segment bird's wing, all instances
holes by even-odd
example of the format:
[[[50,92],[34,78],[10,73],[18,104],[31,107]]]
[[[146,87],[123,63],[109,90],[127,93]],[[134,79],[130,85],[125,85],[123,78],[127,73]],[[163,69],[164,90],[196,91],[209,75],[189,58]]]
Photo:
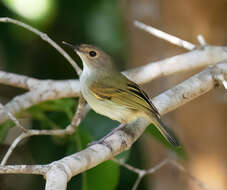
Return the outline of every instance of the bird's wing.
[[[155,107],[152,103],[147,95],[142,89],[142,88],[135,83],[126,78],[126,79],[122,80],[122,79],[118,77],[115,81],[114,83],[109,81],[105,83],[105,80],[93,82],[90,86],[89,88],[93,95],[100,100],[104,101],[107,100],[114,102],[118,104],[129,108],[130,109],[144,111],[145,113],[149,112],[151,115],[152,121],[165,138],[173,145],[175,146],[179,146],[179,145],[178,141],[170,130],[170,129],[165,126],[161,121],[160,119],[160,115]]]
[[[123,78],[125,76],[122,76],[117,78],[117,82],[113,83],[114,82],[108,82],[108,85],[105,81],[105,80],[94,82],[88,87],[93,94],[97,98],[101,100],[110,100],[120,105],[125,106],[132,109],[138,110],[140,109],[146,112],[149,110],[150,111],[154,114],[159,117],[160,116],[157,109],[155,107],[147,95],[142,89],[142,88],[135,83],[126,78],[127,77]]]

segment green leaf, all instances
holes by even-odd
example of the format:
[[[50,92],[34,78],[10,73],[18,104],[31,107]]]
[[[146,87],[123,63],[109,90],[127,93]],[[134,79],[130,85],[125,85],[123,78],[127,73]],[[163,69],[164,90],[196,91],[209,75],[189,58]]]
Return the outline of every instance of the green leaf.
[[[165,146],[169,149],[174,152],[180,157],[184,158],[186,155],[182,146],[178,147],[176,147],[170,144],[163,136],[156,127],[152,124],[147,127],[146,132],[147,132],[152,136],[159,142]]]
[[[92,110],[91,110],[81,124],[81,128],[87,131],[91,136],[93,140],[97,140],[103,137],[113,130],[113,129],[119,125],[119,123],[108,118],[104,116],[98,114]]]
[[[63,98],[63,99],[47,101],[34,106],[33,106],[25,111],[25,113],[29,114],[33,119],[35,119],[40,122],[39,128],[44,129],[49,129],[64,128],[70,123],[73,116],[75,112],[76,106],[77,101],[75,99],[71,98]]]
[[[9,130],[9,129],[15,125],[13,121],[9,120],[1,124],[0,125],[0,142],[3,141],[7,134]]]
[[[27,109],[27,113],[28,112],[32,114],[35,114],[41,112],[49,112],[53,111],[58,112],[62,112],[66,113],[69,119],[71,119],[72,118],[75,111],[75,106],[77,101],[74,100],[76,99],[68,98],[61,98],[63,99],[53,100],[47,101],[31,107],[32,108]]]
[[[119,169],[119,165],[115,163],[112,161],[107,161],[91,169],[86,172],[87,175],[86,176],[87,185],[84,187],[83,185],[83,190],[99,190],[103,189],[107,190],[112,190],[116,189],[119,179],[119,174],[120,170]]]

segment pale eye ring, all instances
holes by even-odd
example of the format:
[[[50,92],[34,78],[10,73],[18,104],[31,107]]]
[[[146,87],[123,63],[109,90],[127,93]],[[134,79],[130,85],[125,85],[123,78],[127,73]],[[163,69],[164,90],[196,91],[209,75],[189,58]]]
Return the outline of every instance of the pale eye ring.
[[[91,57],[94,57],[98,54],[94,51],[90,51],[89,54]]]

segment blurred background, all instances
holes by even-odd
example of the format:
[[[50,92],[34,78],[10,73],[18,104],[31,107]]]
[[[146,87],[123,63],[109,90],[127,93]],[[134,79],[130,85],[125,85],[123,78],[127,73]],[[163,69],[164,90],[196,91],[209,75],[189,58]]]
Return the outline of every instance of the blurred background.
[[[46,33],[60,45],[62,40],[76,44],[81,43],[95,44],[111,54],[120,70],[136,67],[155,61],[186,52],[186,51],[154,37],[134,27],[132,23],[135,19],[146,23],[185,40],[198,44],[195,37],[201,33],[208,43],[214,45],[227,45],[227,31],[226,18],[227,0],[208,1],[204,0],[189,0],[185,1],[175,0],[170,1],[158,0],[121,0],[116,1],[106,0],[69,0],[65,1],[55,0],[1,0],[0,5],[0,17],[11,17],[27,23]],[[133,146],[131,150],[120,155],[120,159],[136,167],[146,169],[151,168],[160,161],[169,156],[176,158],[193,175],[202,181],[210,189],[226,189],[227,183],[227,151],[225,147],[227,143],[227,130],[226,126],[227,120],[226,92],[221,87],[199,98],[164,116],[163,120],[175,131],[183,146],[181,150],[175,149],[169,145],[156,133],[149,129]],[[67,79],[78,78],[70,64],[50,46],[35,35],[15,25],[0,23],[0,70],[25,75],[42,79]],[[87,143],[102,137],[118,124],[91,111],[81,125],[77,133],[69,137],[32,137],[22,142],[12,155],[9,164],[43,164],[48,163],[85,148]],[[132,188],[137,176],[109,160],[95,168],[71,179],[67,189],[98,190],[128,190]],[[29,128],[43,129],[64,128],[69,124],[77,104],[77,99],[62,99],[54,101],[49,101],[33,107],[20,114],[22,124]],[[144,178],[139,186],[139,190],[161,190],[166,189],[173,190],[197,190],[201,189],[185,175],[172,166],[166,166],[154,174]],[[24,175],[0,175],[0,190],[29,189],[44,189],[45,182],[40,176]],[[184,80],[200,70],[197,70],[164,78],[157,79],[143,86],[151,97],[156,95]],[[0,159],[4,154],[8,147],[19,134],[19,130],[12,128],[12,122],[8,121],[0,126]],[[6,103],[16,96],[25,92],[21,89],[0,85],[0,103]],[[70,55],[82,66],[79,59],[71,50],[65,48]]]

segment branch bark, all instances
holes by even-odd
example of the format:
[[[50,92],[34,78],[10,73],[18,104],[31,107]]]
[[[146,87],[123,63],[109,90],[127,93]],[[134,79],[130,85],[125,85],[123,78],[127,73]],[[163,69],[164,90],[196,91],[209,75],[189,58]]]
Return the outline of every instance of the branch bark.
[[[48,165],[44,165],[45,169],[47,167],[51,168],[44,175],[48,178],[46,189],[50,190],[53,186],[57,188],[56,175],[53,179],[53,175],[54,175],[60,172],[61,174],[59,179],[59,184],[63,177],[61,176],[67,176],[63,178],[68,180],[72,177],[97,165],[104,161],[109,159],[123,151],[130,148],[134,141],[136,141],[141,135],[148,125],[148,121],[141,118],[123,128],[115,132],[104,140],[102,144],[96,144],[89,147],[79,152],[63,158]],[[209,67],[173,88],[166,91],[153,99],[153,102],[159,111],[162,115],[170,111],[172,111],[178,107],[211,90],[220,84],[227,80],[227,62],[223,62],[211,67]],[[11,168],[10,173],[16,173],[20,172],[25,173],[27,171],[21,171],[19,166],[5,166]],[[65,182],[61,182],[59,185],[59,190],[65,188]],[[0,173],[5,173],[5,168],[0,166]],[[221,75],[223,80],[219,80]],[[34,170],[36,166],[31,166]]]
[[[227,47],[217,46],[205,46],[196,49],[187,53],[182,54],[169,58],[159,61],[150,63],[143,66],[132,69],[124,72],[124,74],[128,76],[131,80],[133,80],[138,83],[146,83],[152,80],[163,76],[167,76],[181,72],[190,71],[197,69],[207,67],[205,66],[213,65],[219,62],[227,59]]]
[[[67,97],[78,97],[80,93],[79,80],[66,80],[62,81],[46,80],[40,80],[10,73],[0,71],[0,83],[23,88],[32,90],[24,94],[16,97],[4,106],[6,111],[7,110],[13,114],[16,114],[33,105],[40,103],[44,101],[57,99]],[[150,63],[141,67],[122,72],[128,77],[139,84],[145,83],[162,76],[166,76],[174,74],[179,72],[183,72],[196,69],[215,64],[223,60],[227,59],[227,47],[211,46],[206,46],[200,49],[196,49],[190,52],[179,55],[166,59],[156,62]],[[7,114],[0,110],[0,124],[10,118]]]
[[[214,66],[208,67],[199,73],[193,76],[187,80],[155,97],[152,101],[162,115],[173,110],[213,89],[221,84],[227,85],[227,62],[215,63],[227,59],[227,47],[205,46],[198,48],[193,48],[191,52],[179,55],[157,62],[151,63],[147,65],[124,72],[122,72],[137,83],[144,83],[161,76],[167,76],[179,72],[191,70],[204,67],[210,65]],[[149,123],[144,118],[140,118],[120,130],[117,130],[109,136],[101,143],[92,145],[81,151],[46,165],[14,165],[0,166],[0,174],[13,173],[36,174],[43,175],[46,179],[46,190],[54,189],[59,190],[66,189],[67,182],[74,176],[95,166],[104,161],[109,159],[123,151],[129,149],[134,142],[142,135]],[[63,81],[45,80],[40,80],[10,73],[0,71],[0,83],[30,90],[22,95],[16,97],[5,105],[4,109],[0,110],[0,123],[5,121],[14,115],[31,106],[47,100],[56,99],[66,97],[75,97],[80,95],[80,86],[78,80],[67,80]],[[66,134],[65,130],[57,130],[51,131],[43,130],[39,131],[33,130],[29,130],[22,133],[14,143],[3,161],[3,165],[15,146],[25,137],[35,135],[57,135]],[[47,35],[25,24],[15,20],[7,18],[0,18],[0,22],[8,22],[16,24],[25,28],[33,32],[49,43],[59,51],[65,57],[65,51],[57,47]],[[71,126],[68,126],[70,129],[81,121],[82,115],[77,121],[72,120]],[[79,74],[81,70],[74,65]],[[69,57],[68,61],[73,65]],[[169,37],[165,38],[170,41]]]

